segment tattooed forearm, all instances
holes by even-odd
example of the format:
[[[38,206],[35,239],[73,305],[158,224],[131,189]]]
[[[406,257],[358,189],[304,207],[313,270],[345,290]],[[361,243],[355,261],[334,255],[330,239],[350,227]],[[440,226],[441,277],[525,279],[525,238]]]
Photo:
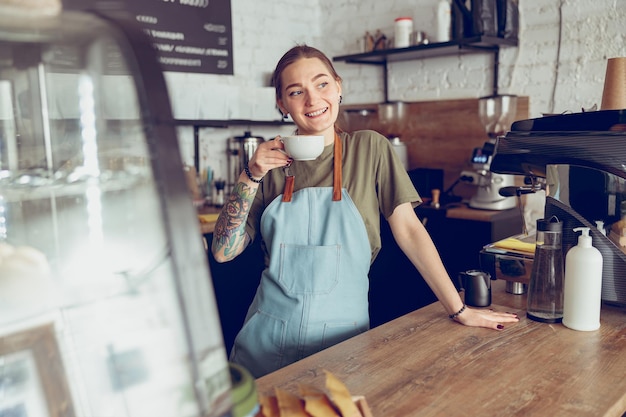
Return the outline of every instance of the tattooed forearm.
[[[213,253],[222,251],[226,258],[233,258],[239,254],[245,247],[248,243],[248,238],[245,232],[245,224],[256,192],[256,188],[253,189],[243,182],[239,182],[234,188],[220,214],[216,223],[212,243],[212,249]]]

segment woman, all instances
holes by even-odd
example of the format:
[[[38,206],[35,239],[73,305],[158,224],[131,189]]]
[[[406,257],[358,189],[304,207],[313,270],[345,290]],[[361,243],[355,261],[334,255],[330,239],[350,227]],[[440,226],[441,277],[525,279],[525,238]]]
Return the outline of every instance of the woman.
[[[300,135],[324,135],[325,149],[315,161],[293,161],[285,154],[279,137],[259,145],[229,198],[217,221],[211,250],[219,263],[234,259],[260,232],[265,256],[265,270],[242,329],[237,336],[230,359],[245,366],[256,378],[369,329],[368,304],[368,271],[381,246],[379,218],[381,212],[389,223],[396,241],[427,282],[452,319],[466,325],[503,329],[502,323],[517,321],[516,315],[466,308],[450,279],[428,234],[413,209],[421,200],[387,138],[373,131],[342,132],[335,126],[342,97],[342,82],[328,58],[316,48],[297,46],[287,52],[278,63],[273,76],[277,105],[284,116],[291,115]],[[286,181],[294,181],[293,193],[283,192]]]

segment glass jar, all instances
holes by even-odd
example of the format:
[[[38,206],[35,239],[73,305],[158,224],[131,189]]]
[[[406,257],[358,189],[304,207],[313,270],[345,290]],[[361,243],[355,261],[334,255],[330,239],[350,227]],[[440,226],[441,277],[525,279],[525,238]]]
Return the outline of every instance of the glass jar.
[[[527,316],[532,320],[549,323],[561,322],[563,315],[564,267],[562,247],[562,223],[555,215],[548,219],[537,219],[536,245],[535,254],[527,298]]]

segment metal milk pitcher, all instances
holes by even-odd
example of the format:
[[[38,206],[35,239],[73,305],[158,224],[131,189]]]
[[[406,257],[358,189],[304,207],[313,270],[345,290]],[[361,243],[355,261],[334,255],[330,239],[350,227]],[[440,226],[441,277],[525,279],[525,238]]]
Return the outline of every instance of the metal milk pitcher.
[[[548,219],[537,219],[536,246],[533,268],[531,274],[527,299],[527,316],[532,320],[549,323],[557,323],[562,321],[563,311],[564,281],[564,265],[562,249],[562,223],[555,215]]]
[[[469,271],[459,273],[459,286],[465,291],[464,300],[467,305],[477,307],[488,307],[491,303],[491,276],[488,272],[477,270],[467,270]]]

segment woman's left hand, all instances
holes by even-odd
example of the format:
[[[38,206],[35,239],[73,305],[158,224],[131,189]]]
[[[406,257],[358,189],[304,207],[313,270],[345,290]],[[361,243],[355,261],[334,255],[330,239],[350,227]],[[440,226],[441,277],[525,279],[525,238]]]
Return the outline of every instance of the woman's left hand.
[[[514,313],[502,312],[495,311],[492,309],[474,309],[466,306],[465,311],[457,316],[454,320],[466,326],[490,328],[496,330],[503,330],[505,327],[504,323],[515,323],[519,321],[518,315]]]

